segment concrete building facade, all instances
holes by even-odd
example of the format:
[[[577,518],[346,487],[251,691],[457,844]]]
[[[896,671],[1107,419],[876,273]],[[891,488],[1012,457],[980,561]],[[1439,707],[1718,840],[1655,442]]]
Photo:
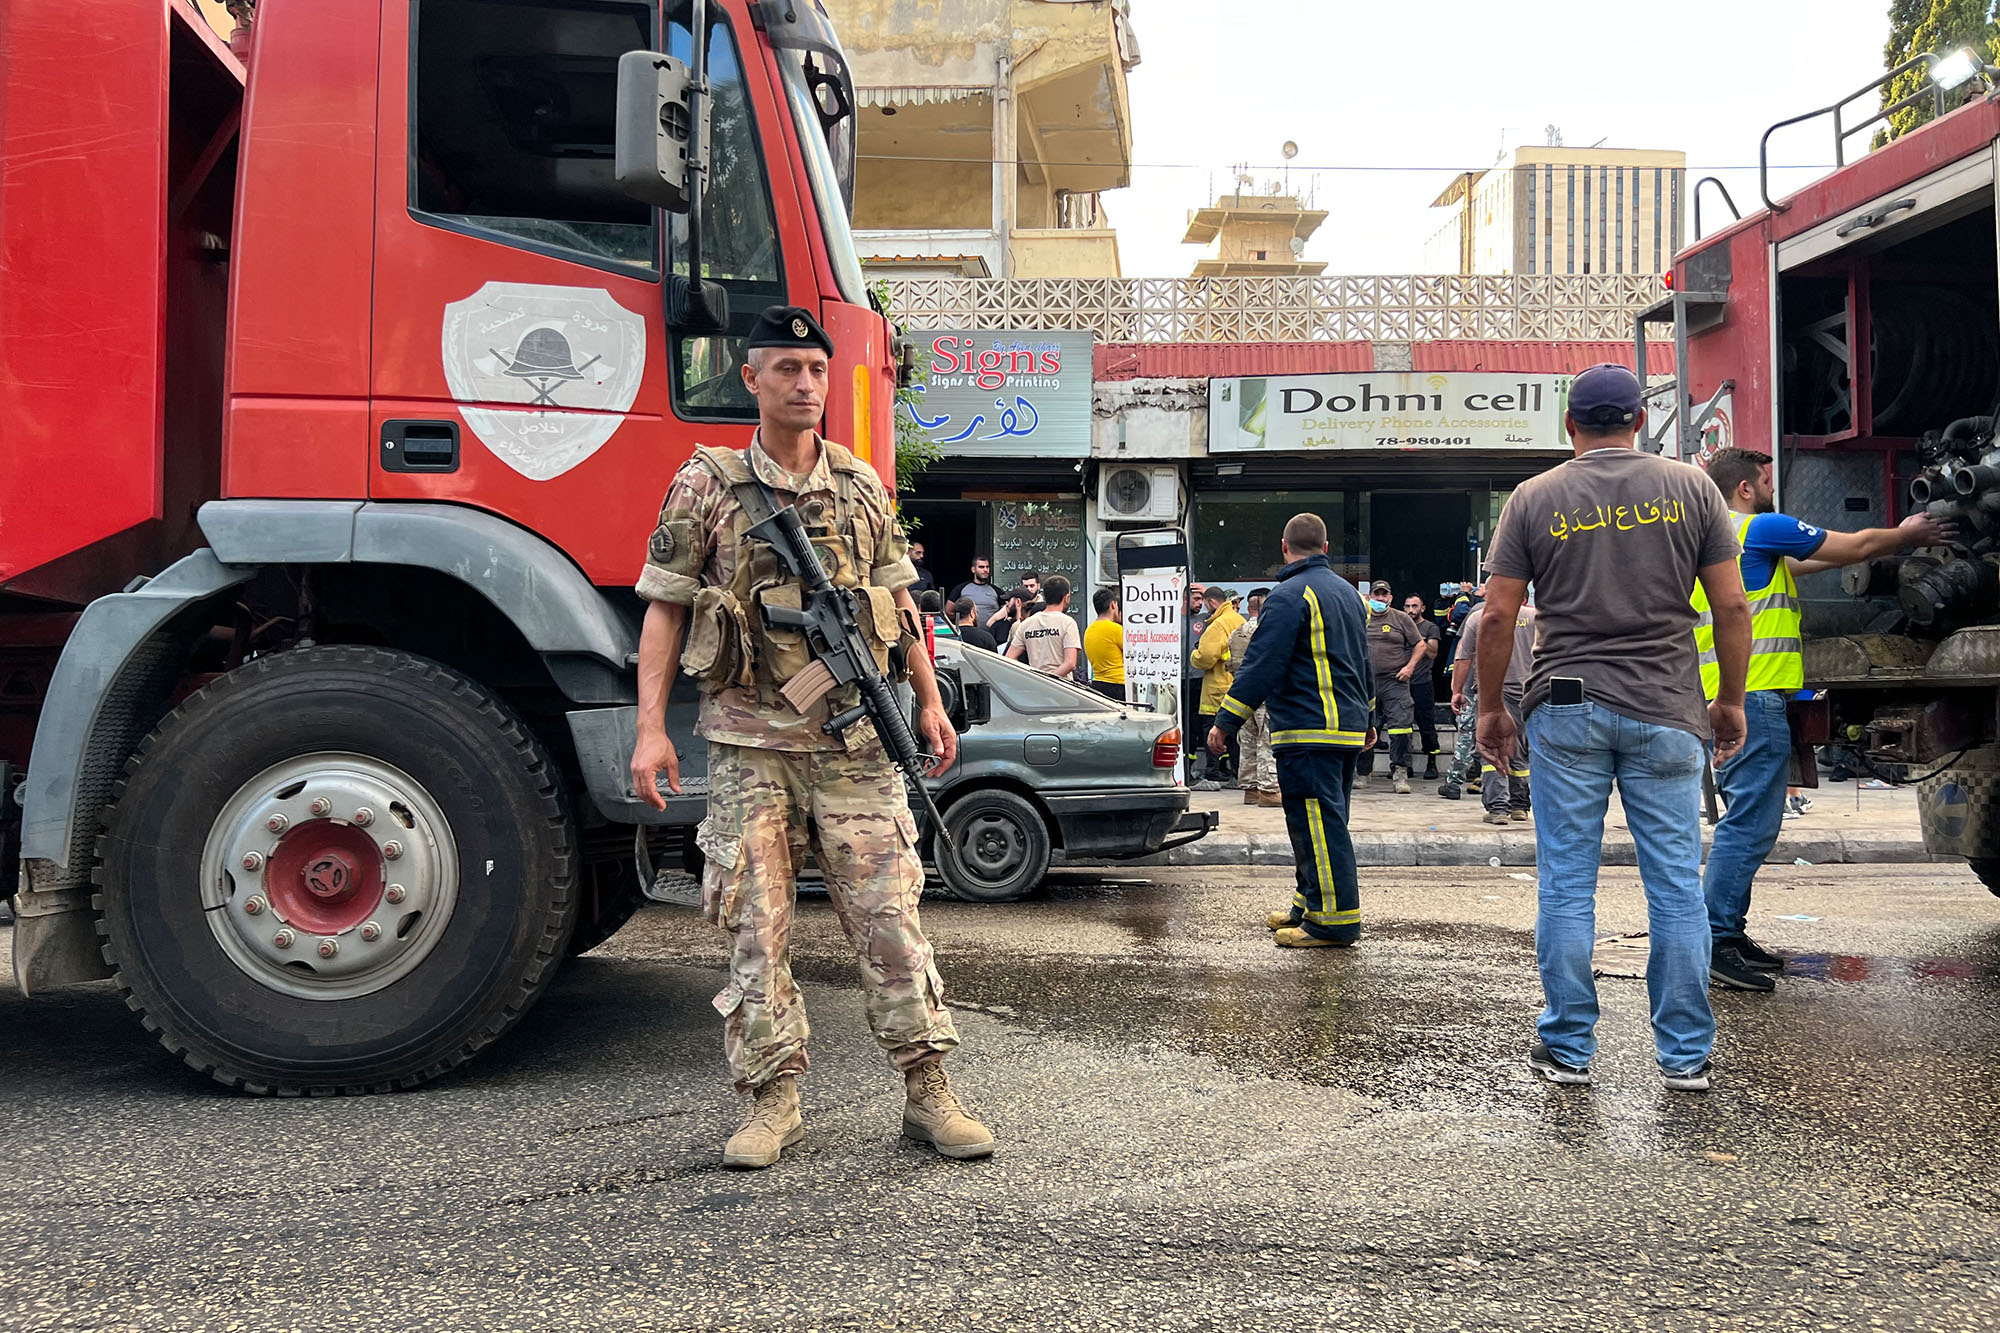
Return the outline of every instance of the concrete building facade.
[[[1126,0],[826,0],[854,76],[859,104],[854,229],[863,263],[874,276],[1114,277],[1119,275],[1118,243],[1101,210],[1100,193],[1131,183],[1131,120],[1126,75],[1140,57]]]
[[[1540,276],[1647,275],[1665,272],[1683,239],[1682,220],[1686,195],[1685,154],[1679,151],[1552,147],[1517,147],[1493,170],[1463,173],[1432,203],[1438,220],[1426,246],[1426,266],[1433,272]]]
[[[1274,183],[1262,195],[1242,189],[1191,212],[1183,243],[1208,245],[1208,252],[1193,266],[1192,277],[1318,276],[1327,264],[1302,260],[1303,246],[1329,214],[1309,207]]]

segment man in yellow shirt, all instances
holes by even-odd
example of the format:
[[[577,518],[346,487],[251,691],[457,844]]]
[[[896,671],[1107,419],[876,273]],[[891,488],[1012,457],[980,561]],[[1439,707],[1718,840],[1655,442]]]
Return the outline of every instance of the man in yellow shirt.
[[[1219,585],[1204,588],[1204,601],[1208,614],[1207,623],[1190,658],[1192,666],[1204,673],[1195,735],[1205,736],[1213,725],[1214,715],[1233,682],[1234,666],[1230,659],[1229,638],[1245,621],[1236,609],[1233,596]],[[1201,780],[1191,785],[1196,790],[1220,790],[1225,774],[1217,756],[1210,752],[1207,771]],[[1232,747],[1229,761],[1233,769],[1236,757]]]
[[[1083,645],[1090,666],[1092,688],[1109,698],[1122,702],[1126,699],[1122,619],[1122,612],[1117,592],[1110,588],[1100,588],[1092,595],[1096,618],[1084,632]]]

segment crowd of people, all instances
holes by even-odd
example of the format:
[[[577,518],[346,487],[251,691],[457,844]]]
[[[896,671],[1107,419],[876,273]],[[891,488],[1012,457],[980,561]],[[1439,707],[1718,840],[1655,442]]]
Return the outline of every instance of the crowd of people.
[[[1788,712],[1804,685],[1798,576],[1951,540],[1951,526],[1916,514],[1897,527],[1842,534],[1776,512],[1769,455],[1725,448],[1699,468],[1638,450],[1642,391],[1631,371],[1610,364],[1588,369],[1572,383],[1565,423],[1574,458],[1517,488],[1505,506],[1489,552],[1486,584],[1446,590],[1445,630],[1457,639],[1450,679],[1460,747],[1439,795],[1477,786],[1490,824],[1528,820],[1530,769],[1539,788],[1537,959],[1546,1000],[1527,1062],[1552,1083],[1591,1083],[1598,1009],[1592,969],[1595,900],[1607,803],[1615,785],[1634,839],[1649,914],[1647,982],[1658,1064],[1668,1089],[1697,1092],[1711,1087],[1715,1027],[1708,987],[1770,992],[1784,962],[1747,935],[1752,882],[1799,797],[1787,782],[1796,752]],[[1393,589],[1377,581],[1362,601],[1329,573],[1320,519],[1301,513],[1284,530],[1284,569],[1216,707],[1208,748],[1224,755],[1268,712],[1278,785],[1298,868],[1293,905],[1268,918],[1280,947],[1348,947],[1360,936],[1359,890],[1346,824],[1351,793],[1365,784],[1378,738],[1386,739],[1395,789],[1407,790],[1416,683],[1433,648],[1420,598],[1393,610]],[[1702,774],[1711,764],[1725,809],[1703,868],[1700,811]]]
[[[1714,1031],[1708,986],[1771,992],[1784,961],[1747,935],[1752,884],[1785,819],[1806,804],[1789,777],[1796,757],[1789,712],[1804,683],[1798,576],[1951,540],[1951,526],[1917,514],[1898,527],[1839,533],[1775,512],[1770,456],[1726,448],[1698,468],[1639,450],[1641,387],[1630,370],[1605,364],[1573,380],[1565,423],[1575,456],[1514,491],[1495,529],[1482,585],[1444,585],[1438,612],[1379,578],[1362,591],[1332,570],[1321,519],[1297,514],[1280,537],[1278,581],[1241,597],[1217,585],[1191,584],[1183,715],[1200,756],[1188,775],[1196,790],[1240,786],[1246,804],[1284,808],[1298,870],[1293,904],[1268,919],[1282,948],[1344,947],[1360,936],[1359,888],[1347,826],[1352,796],[1370,785],[1378,748],[1386,750],[1390,790],[1409,794],[1419,753],[1426,781],[1440,779],[1434,672],[1445,655],[1457,749],[1437,791],[1446,800],[1476,792],[1489,825],[1537,822],[1537,955],[1546,1001],[1528,1063],[1554,1083],[1590,1082],[1597,1004],[1591,966],[1603,820],[1615,786],[1634,838],[1649,914],[1648,984],[1659,1066],[1670,1089],[1708,1088]],[[1067,615],[1068,581],[1027,578],[1003,598],[990,588],[990,564],[979,560],[949,605],[961,635],[986,627],[1004,652],[1047,674],[1087,679],[1114,698],[1125,688],[1116,593],[1100,591],[1087,632]],[[1703,772],[1711,768],[1723,809],[1704,868],[1700,812]]]

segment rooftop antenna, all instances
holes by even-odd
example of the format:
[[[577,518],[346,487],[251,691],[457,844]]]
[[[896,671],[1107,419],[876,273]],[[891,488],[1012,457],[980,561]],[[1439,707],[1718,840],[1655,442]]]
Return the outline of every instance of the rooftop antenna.
[[[1561,128],[1553,123],[1545,125],[1546,147],[1557,148],[1564,146]]]
[[[1281,156],[1285,164],[1283,169],[1284,191],[1286,195],[1290,196],[1289,181],[1289,164],[1297,155],[1299,150],[1296,142],[1288,139],[1283,144],[1281,148]]]

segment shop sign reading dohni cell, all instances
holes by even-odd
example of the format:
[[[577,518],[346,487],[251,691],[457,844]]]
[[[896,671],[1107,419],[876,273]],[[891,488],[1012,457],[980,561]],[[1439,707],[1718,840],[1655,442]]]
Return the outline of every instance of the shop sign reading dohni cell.
[[[914,332],[924,369],[914,384],[915,400],[905,409],[946,457],[1087,457],[1090,446],[1093,338],[1089,333],[1030,331],[932,331]]]
[[[1451,450],[1496,452],[1561,452],[1569,449],[1562,425],[1570,376],[1487,373],[1376,372],[1210,380],[1210,452],[1369,450]]]

